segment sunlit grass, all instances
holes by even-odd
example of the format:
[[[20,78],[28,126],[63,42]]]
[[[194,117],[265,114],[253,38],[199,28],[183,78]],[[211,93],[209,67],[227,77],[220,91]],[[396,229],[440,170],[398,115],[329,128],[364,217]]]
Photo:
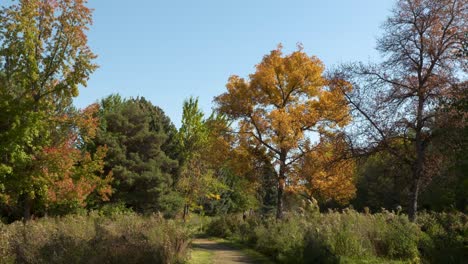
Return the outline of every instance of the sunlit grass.
[[[196,248],[195,248],[191,250],[190,260],[189,258],[188,263],[189,264],[209,264],[213,263],[214,252],[202,249]]]

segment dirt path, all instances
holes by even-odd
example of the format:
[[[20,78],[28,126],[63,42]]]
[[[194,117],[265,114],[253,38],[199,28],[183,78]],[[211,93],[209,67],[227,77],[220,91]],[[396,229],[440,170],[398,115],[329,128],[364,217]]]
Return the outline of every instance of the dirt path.
[[[240,250],[232,248],[228,246],[218,242],[206,239],[195,239],[192,244],[194,250],[204,251],[208,252],[211,256],[211,263],[216,264],[228,264],[255,263]]]

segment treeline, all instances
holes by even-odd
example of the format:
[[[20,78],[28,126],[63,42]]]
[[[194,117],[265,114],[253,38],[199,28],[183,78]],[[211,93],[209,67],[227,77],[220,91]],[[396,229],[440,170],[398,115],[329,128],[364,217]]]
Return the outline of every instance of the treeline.
[[[72,100],[97,67],[94,63],[95,56],[87,45],[86,31],[91,23],[91,12],[84,1],[22,1],[3,7],[0,12],[0,215],[5,222],[49,215],[62,215],[89,210],[130,210],[145,214],[160,212],[167,217],[186,218],[192,212],[210,215],[252,211],[284,218],[284,213],[299,210],[303,201],[317,201],[322,210],[352,206],[360,210],[375,212],[383,208],[408,213],[413,221],[418,209],[467,211],[468,181],[466,109],[467,99],[466,0],[444,0],[440,1],[399,1],[384,27],[384,34],[377,44],[385,60],[379,64],[354,63],[327,70],[318,58],[306,54],[300,45],[292,54],[283,54],[281,46],[264,56],[254,72],[245,78],[233,75],[229,78],[226,92],[214,98],[215,110],[209,116],[200,111],[197,98],[188,98],[183,105],[182,125],[178,130],[161,109],[142,97],[124,99],[115,93],[84,109],[75,109]]]

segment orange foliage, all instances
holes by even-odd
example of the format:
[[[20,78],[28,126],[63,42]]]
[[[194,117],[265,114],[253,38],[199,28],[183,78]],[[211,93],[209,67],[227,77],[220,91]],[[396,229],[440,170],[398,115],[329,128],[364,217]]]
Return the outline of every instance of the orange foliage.
[[[267,54],[256,67],[255,73],[249,75],[248,80],[235,75],[230,77],[226,86],[227,92],[215,98],[218,107],[218,111],[238,121],[240,140],[254,147],[262,146],[268,150],[267,155],[274,160],[277,173],[279,201],[277,211],[277,218],[282,217],[282,195],[286,184],[293,184],[293,167],[313,149],[309,136],[310,132],[316,132],[320,134],[333,134],[333,129],[346,125],[350,122],[349,108],[341,88],[337,86],[323,76],[324,66],[318,58],[309,56],[300,48],[296,51],[288,55],[282,55],[281,46]],[[324,186],[337,186],[338,180],[331,179],[326,183],[315,180],[308,183]],[[326,187],[319,187],[325,191]],[[335,195],[336,199],[342,195]],[[317,166],[315,163],[309,166]]]
[[[232,117],[241,119],[241,127],[244,132],[254,134],[266,144],[277,150],[283,149],[291,150],[300,146],[305,137],[304,132],[312,130],[320,130],[326,127],[332,127],[346,125],[350,120],[346,101],[340,89],[333,89],[333,86],[327,87],[328,81],[322,76],[324,67],[321,61],[315,57],[309,57],[300,50],[283,57],[280,47],[265,57],[256,67],[256,72],[250,75],[248,80],[235,76],[231,76],[226,86],[228,91],[215,99],[221,112],[225,113]]]
[[[356,190],[354,183],[355,165],[354,159],[346,159],[339,156],[346,151],[346,147],[345,142],[339,139],[335,139],[332,141],[328,140],[324,140],[311,152],[304,156],[303,160],[297,167],[296,171],[297,173],[294,178],[296,183],[291,189],[302,193],[311,198],[313,197],[325,201],[333,200],[339,203],[344,204],[354,197]]]
[[[81,111],[78,115],[71,117],[65,115],[59,118],[61,122],[70,122],[78,127],[73,129],[58,143],[50,147],[44,148],[40,157],[41,170],[43,179],[45,179],[47,188],[47,199],[49,203],[65,203],[69,202],[76,203],[80,206],[86,206],[86,200],[92,192],[97,192],[102,200],[108,200],[111,193],[110,183],[112,179],[111,173],[104,176],[104,158],[107,152],[107,147],[98,147],[96,153],[92,154],[79,148],[79,141],[85,141],[95,136],[98,121],[95,115],[97,109],[95,104]]]

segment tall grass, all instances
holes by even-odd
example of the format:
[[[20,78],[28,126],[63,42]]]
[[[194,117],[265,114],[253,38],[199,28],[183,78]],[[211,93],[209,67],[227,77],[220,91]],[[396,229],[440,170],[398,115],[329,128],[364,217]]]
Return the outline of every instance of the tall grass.
[[[89,215],[70,215],[59,218],[46,218],[35,221],[30,221],[25,224],[18,222],[8,225],[0,225],[0,263],[165,263],[182,263],[187,257],[190,235],[188,230],[172,220],[166,220],[157,215],[145,217],[130,213],[107,216],[101,216],[93,213]]]
[[[257,217],[251,217],[244,221],[238,216],[227,216],[213,220],[207,229],[208,234],[234,239],[246,243],[280,263],[336,263],[366,259],[384,263],[399,262],[416,263],[421,262],[418,246],[423,233],[418,226],[408,220],[407,216],[385,211],[377,214],[362,214],[350,209],[342,212],[331,211],[327,213],[310,212],[304,212],[300,214],[291,214],[281,221],[271,218],[262,219]]]

